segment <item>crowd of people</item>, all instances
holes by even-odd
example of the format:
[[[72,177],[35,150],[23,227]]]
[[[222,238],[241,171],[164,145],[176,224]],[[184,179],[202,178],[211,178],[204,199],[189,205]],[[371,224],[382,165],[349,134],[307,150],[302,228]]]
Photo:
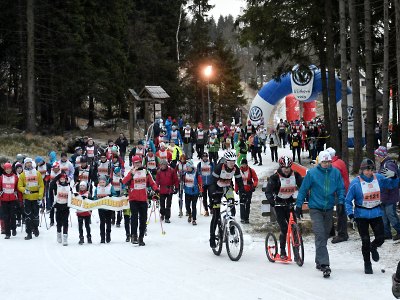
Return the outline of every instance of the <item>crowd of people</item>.
[[[280,257],[286,258],[285,240],[289,215],[289,203],[295,203],[295,216],[301,218],[304,200],[308,201],[315,240],[316,254],[315,258],[316,268],[322,271],[326,278],[331,273],[327,241],[334,231],[333,224],[333,212],[336,205],[337,223],[337,234],[332,240],[333,244],[348,240],[347,218],[355,221],[361,238],[365,274],[373,274],[371,260],[379,261],[378,247],[382,245],[385,239],[400,240],[400,224],[396,209],[399,198],[399,171],[396,162],[390,158],[385,146],[379,146],[375,152],[376,160],[380,165],[375,173],[375,162],[369,159],[362,160],[360,175],[350,182],[346,166],[332,148],[324,149],[328,135],[320,119],[308,123],[297,121],[291,123],[281,120],[276,127],[269,130],[262,124],[255,126],[249,121],[244,127],[234,122],[228,127],[222,120],[215,126],[211,125],[206,130],[200,122],[194,128],[180,120],[176,122],[169,116],[165,122],[160,119],[154,124],[154,136],[146,140],[141,140],[127,152],[129,143],[123,133],[114,141],[110,139],[106,147],[98,146],[92,138],[85,137],[81,145],[75,148],[75,153],[69,157],[64,151],[57,160],[57,152],[51,151],[46,159],[38,156],[34,159],[18,154],[15,162],[0,160],[1,218],[1,229],[6,239],[16,235],[16,227],[25,225],[26,241],[39,236],[39,213],[49,213],[50,227],[56,223],[58,242],[68,246],[68,221],[69,215],[68,198],[80,197],[94,200],[112,196],[128,196],[130,209],[120,211],[99,209],[100,227],[100,243],[110,243],[112,224],[120,227],[123,219],[126,233],[126,241],[143,247],[146,230],[147,212],[152,200],[159,201],[161,219],[166,223],[171,223],[171,207],[173,194],[177,194],[179,199],[179,217],[186,215],[189,224],[197,225],[197,201],[201,199],[205,216],[213,215],[210,224],[210,247],[215,247],[215,229],[218,221],[221,200],[227,188],[231,187],[240,197],[240,219],[242,223],[249,223],[250,207],[252,196],[258,184],[257,173],[248,165],[248,151],[254,164],[263,165],[262,154],[269,145],[272,162],[278,162],[279,168],[269,179],[265,192],[267,199],[275,208],[280,229]],[[311,159],[318,161],[318,165],[310,170],[304,178],[290,168],[296,159],[301,163],[299,151],[309,151]],[[87,242],[92,244],[90,211],[77,211],[79,230],[79,245],[84,243],[83,225],[85,226]],[[287,145],[292,149],[293,157],[278,157],[277,149]],[[400,272],[393,277],[393,282],[400,284]],[[192,158],[196,154],[200,161],[195,165]],[[374,241],[370,241],[370,226],[374,234]],[[220,147],[225,151],[223,157],[219,157]],[[129,169],[125,164],[125,158],[128,154]],[[397,232],[393,237],[391,227]]]

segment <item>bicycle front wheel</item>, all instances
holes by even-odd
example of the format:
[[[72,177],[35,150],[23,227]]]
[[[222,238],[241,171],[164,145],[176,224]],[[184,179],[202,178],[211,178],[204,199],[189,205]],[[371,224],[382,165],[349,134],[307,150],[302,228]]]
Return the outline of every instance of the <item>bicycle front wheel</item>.
[[[218,224],[216,228],[215,235],[216,248],[212,248],[213,253],[218,256],[220,255],[222,251],[223,239],[223,234],[220,221]]]
[[[233,221],[230,221],[227,227],[225,232],[226,238],[226,248],[229,258],[233,261],[237,261],[241,258],[243,250],[243,245],[244,245],[242,229],[241,228],[237,222],[232,220]]]
[[[298,266],[302,266],[304,263],[304,249],[302,237],[301,235],[299,226],[296,224],[292,224],[292,229],[291,238],[292,246],[294,257],[294,259]]]
[[[266,237],[265,242],[265,250],[267,257],[270,262],[275,262],[275,258],[278,252],[278,247],[277,240],[275,236],[272,232],[269,232]]]

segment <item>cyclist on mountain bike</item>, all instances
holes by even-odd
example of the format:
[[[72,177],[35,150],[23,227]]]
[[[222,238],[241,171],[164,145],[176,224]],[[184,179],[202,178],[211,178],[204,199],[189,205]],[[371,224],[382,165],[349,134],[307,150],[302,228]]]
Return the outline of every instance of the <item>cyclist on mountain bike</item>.
[[[233,187],[232,179],[235,178],[235,181],[238,186],[240,195],[245,193],[243,181],[241,174],[240,169],[235,163],[237,158],[235,152],[231,151],[227,151],[224,155],[223,159],[220,162],[215,168],[212,174],[212,182],[210,186],[210,192],[212,196],[211,203],[211,207],[213,216],[210,225],[210,248],[216,248],[215,232],[219,219],[220,221],[220,206],[221,200],[225,193],[227,189]],[[232,211],[232,215],[234,215],[234,211]]]
[[[290,204],[294,203],[297,196],[297,192],[301,185],[302,181],[301,175],[297,172],[291,169],[292,165],[292,159],[286,156],[282,156],[279,160],[279,167],[275,173],[269,178],[265,193],[265,194],[272,208],[275,206],[276,217],[281,231],[279,240],[280,242],[280,256],[283,261],[287,258],[286,251],[286,238],[290,213]]]

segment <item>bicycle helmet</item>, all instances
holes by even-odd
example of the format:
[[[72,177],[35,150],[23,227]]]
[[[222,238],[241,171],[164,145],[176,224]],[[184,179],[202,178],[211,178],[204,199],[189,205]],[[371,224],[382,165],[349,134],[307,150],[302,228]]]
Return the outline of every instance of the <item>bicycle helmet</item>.
[[[374,170],[375,168],[375,166],[374,162],[370,159],[367,158],[363,159],[360,166],[360,170],[370,169]]]
[[[291,167],[293,162],[292,159],[286,156],[282,156],[279,160],[278,162],[280,167],[283,168],[289,168]]]
[[[227,161],[236,161],[237,157],[235,152],[231,151],[227,151],[226,153],[225,151],[224,158]]]

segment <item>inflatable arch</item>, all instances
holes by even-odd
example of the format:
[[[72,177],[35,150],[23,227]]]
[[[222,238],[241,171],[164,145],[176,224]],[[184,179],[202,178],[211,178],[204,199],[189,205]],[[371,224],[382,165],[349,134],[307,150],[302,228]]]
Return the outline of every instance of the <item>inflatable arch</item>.
[[[300,101],[309,102],[316,100],[322,91],[321,70],[316,68],[315,66],[300,70],[299,66],[295,66],[291,72],[281,76],[279,81],[275,80],[272,80],[265,84],[257,94],[253,100],[249,112],[249,119],[254,123],[264,122],[264,124],[268,124],[272,110],[285,96],[293,93],[296,99]],[[349,147],[353,147],[354,142],[353,111],[352,90],[347,86],[348,102],[348,134],[349,138],[348,143]],[[341,81],[337,78],[335,78],[336,86],[335,85],[336,95],[336,103],[341,112]]]

